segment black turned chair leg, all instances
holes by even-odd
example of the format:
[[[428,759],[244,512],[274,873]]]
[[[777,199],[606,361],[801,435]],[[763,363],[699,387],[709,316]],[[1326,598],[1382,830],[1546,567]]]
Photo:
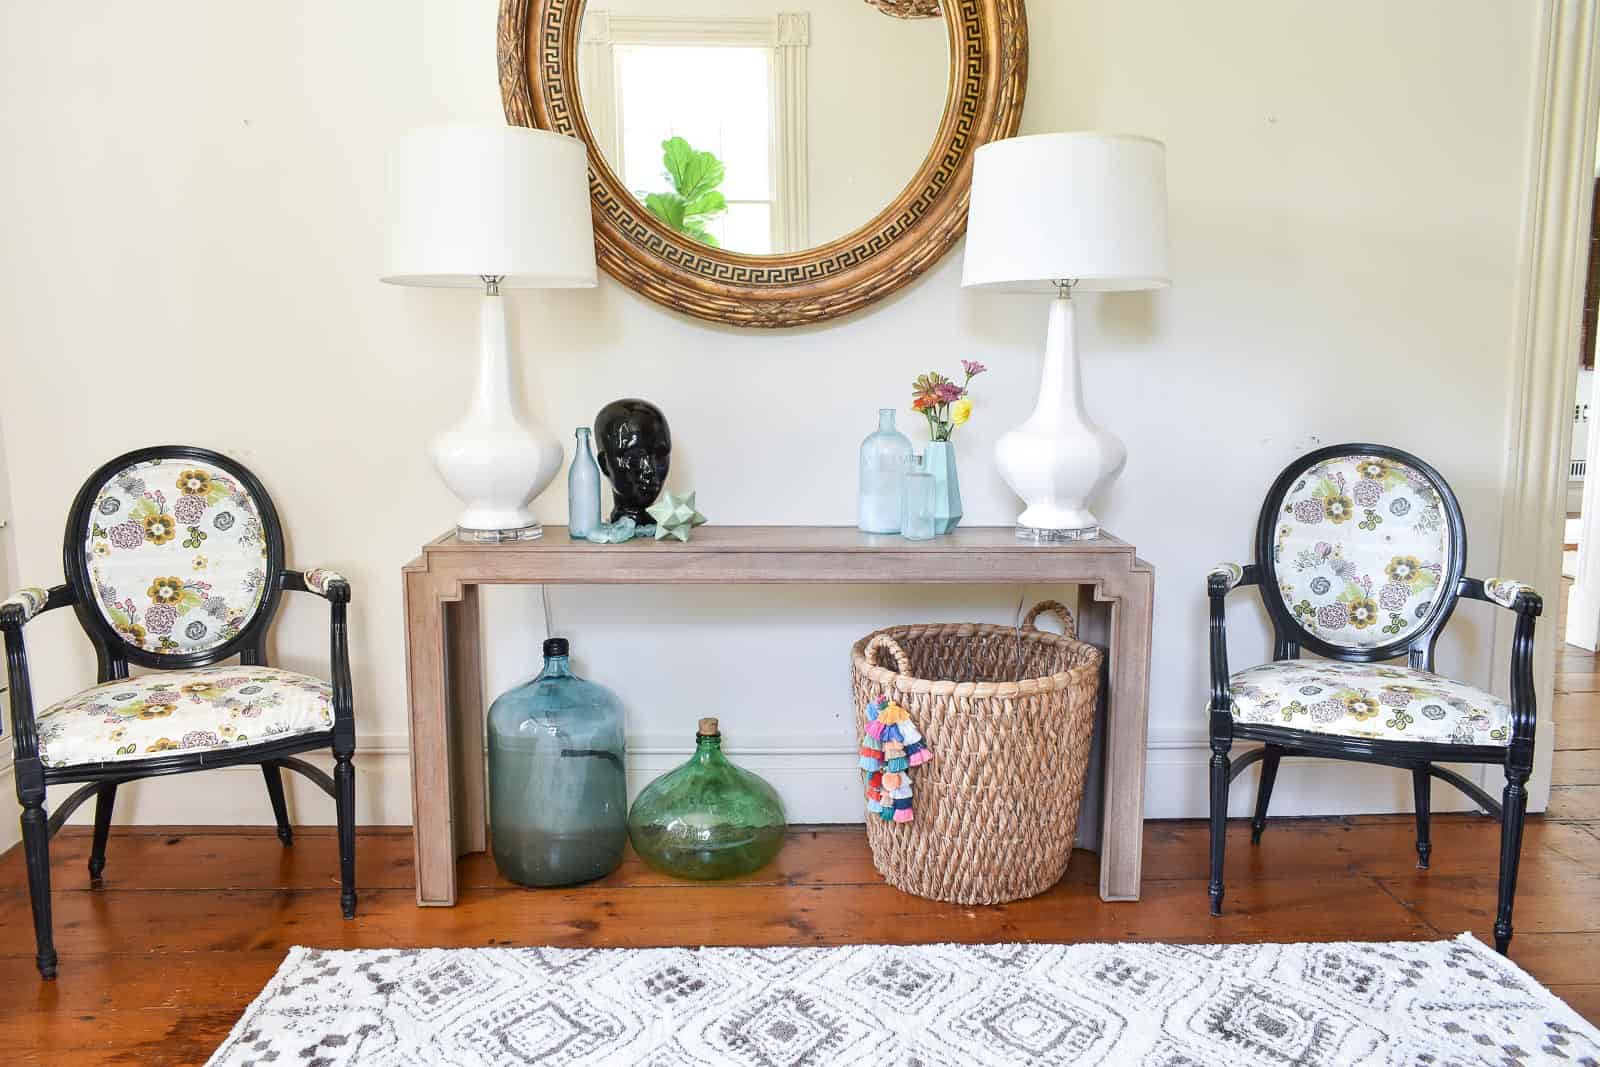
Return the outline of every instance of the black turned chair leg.
[[[1502,831],[1497,914],[1494,930],[1497,951],[1505,956],[1513,933],[1511,921],[1520,859],[1520,854],[1527,801],[1526,782],[1529,771],[1510,771],[1511,776],[1505,787],[1502,804]]]
[[[91,850],[88,862],[88,871],[92,887],[101,885],[105,861],[105,855],[118,783],[107,782],[99,785],[96,795],[95,819]]]
[[[1431,813],[1431,778],[1429,765],[1423,765],[1412,769],[1417,832],[1416,847],[1418,855],[1418,869],[1429,870],[1431,851],[1430,825]]]
[[[53,945],[53,937],[48,848],[49,838],[48,821],[41,798],[24,801],[21,817],[21,827],[36,939],[36,964],[43,979],[55,979],[57,972],[58,958]]]
[[[1265,827],[1270,800],[1278,770],[1282,752],[1281,746],[1269,745],[1265,746],[1258,786],[1251,836],[1252,845],[1258,844]]]
[[[292,845],[293,834],[287,810],[285,794],[280,766],[275,763],[263,763],[261,766],[277,828],[277,835],[284,846]]]
[[[1213,753],[1210,764],[1211,787],[1210,792],[1210,874],[1209,892],[1211,916],[1220,916],[1223,893],[1223,871],[1231,765],[1227,753],[1231,745],[1229,741],[1212,738]]]
[[[355,864],[355,777],[351,754],[335,754],[336,804],[341,875],[341,908],[344,918],[351,919],[356,915]]]

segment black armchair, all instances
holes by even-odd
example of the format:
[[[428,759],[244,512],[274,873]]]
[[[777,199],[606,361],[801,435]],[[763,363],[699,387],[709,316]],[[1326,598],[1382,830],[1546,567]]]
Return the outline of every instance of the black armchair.
[[[1416,808],[1418,867],[1430,867],[1430,787],[1435,777],[1458,788],[1501,822],[1501,849],[1495,939],[1499,952],[1507,952],[1534,748],[1536,717],[1533,670],[1534,627],[1543,605],[1536,591],[1514,580],[1465,578],[1466,533],[1456,496],[1435,469],[1408,453],[1373,444],[1347,444],[1318,449],[1288,466],[1268,493],[1257,523],[1254,565],[1222,564],[1207,574],[1211,640],[1210,763],[1211,912],[1221,914],[1229,784],[1250,764],[1261,762],[1251,843],[1261,837],[1279,765],[1285,755],[1362,761],[1411,770]],[[1460,597],[1485,601],[1516,612],[1509,700],[1433,673],[1435,644]],[[1230,674],[1226,644],[1225,595],[1250,584],[1260,587],[1274,630],[1273,662]],[[1507,780],[1499,803],[1476,784],[1438,763],[1479,763],[1503,766]],[[1234,740],[1260,742],[1262,746],[1230,761]],[[1302,648],[1326,659],[1302,662]],[[1405,656],[1406,666],[1381,665]]]
[[[117,787],[138,779],[245,764],[260,764],[281,841],[292,843],[281,773],[286,767],[309,778],[335,800],[341,865],[341,908],[346,919],[355,916],[354,711],[348,652],[349,582],[330,570],[285,570],[283,530],[265,488],[246,468],[215,452],[185,446],[164,446],[127,453],[100,467],[83,486],[72,505],[63,544],[67,584],[22,590],[0,603],[10,680],[15,774],[40,974],[53,979],[58,965],[52,933],[48,843],[68,817],[91,796],[97,803],[89,867],[91,885],[100,883]],[[44,612],[71,606],[97,652],[99,685],[35,713],[23,634],[27,623]],[[267,665],[266,636],[283,590],[313,592],[330,602],[332,683]],[[59,782],[84,784],[45,814],[46,788]],[[333,776],[296,756],[331,747]],[[156,671],[130,678],[129,664]]]

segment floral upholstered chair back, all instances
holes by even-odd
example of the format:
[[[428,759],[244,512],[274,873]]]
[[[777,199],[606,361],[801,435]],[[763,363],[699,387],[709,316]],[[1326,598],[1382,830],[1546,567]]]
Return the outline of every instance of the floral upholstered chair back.
[[[258,482],[244,469],[221,455],[197,449],[173,448],[142,452],[133,464],[99,470],[81,490],[66,534],[69,571],[79,591],[79,613],[91,630],[122,642],[110,648],[118,657],[155,665],[201,662],[225,656],[275,604],[284,551],[275,511]]]
[[[1398,656],[1411,642],[1436,631],[1453,607],[1466,549],[1464,527],[1454,495],[1437,472],[1414,456],[1378,446],[1347,446],[1310,453],[1303,464],[1284,473],[1267,498],[1259,523],[1257,555],[1264,567],[1263,586],[1277,591],[1277,604],[1269,604],[1293,638],[1321,654],[1366,659]]]

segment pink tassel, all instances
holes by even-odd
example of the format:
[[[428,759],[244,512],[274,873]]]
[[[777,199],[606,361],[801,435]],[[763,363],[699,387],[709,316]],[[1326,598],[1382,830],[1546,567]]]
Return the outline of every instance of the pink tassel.
[[[932,754],[926,749],[922,749],[912,754],[908,759],[908,765],[912,767],[919,766],[927,762],[932,758]]]
[[[902,823],[913,821],[914,816],[912,810],[908,808],[897,808],[894,813],[893,822]]]
[[[875,739],[881,739],[883,733],[886,728],[884,723],[874,720],[867,725],[866,732]]]

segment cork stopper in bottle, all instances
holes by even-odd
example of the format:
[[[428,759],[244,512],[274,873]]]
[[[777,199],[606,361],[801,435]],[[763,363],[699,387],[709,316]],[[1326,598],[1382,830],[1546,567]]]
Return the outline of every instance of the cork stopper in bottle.
[[[720,734],[718,718],[712,717],[707,717],[699,720],[697,733],[701,736],[717,736]]]

